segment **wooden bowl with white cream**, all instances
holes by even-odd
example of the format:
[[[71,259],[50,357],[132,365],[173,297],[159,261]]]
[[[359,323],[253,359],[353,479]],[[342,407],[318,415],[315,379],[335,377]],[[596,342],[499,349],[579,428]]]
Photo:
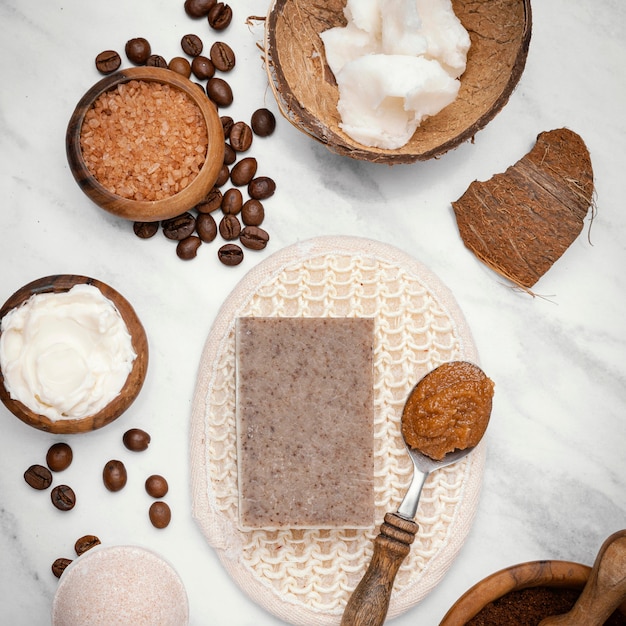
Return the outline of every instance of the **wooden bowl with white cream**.
[[[469,36],[469,48],[455,99],[438,112],[421,118],[419,125],[404,145],[391,148],[364,144],[346,131],[347,127],[339,113],[340,101],[362,103],[365,97],[361,91],[345,99],[341,94],[337,78],[330,67],[322,34],[332,28],[349,26],[354,36],[348,41],[340,42],[341,55],[345,48],[362,46],[364,53],[374,49],[362,32],[353,14],[349,23],[345,12],[347,0],[335,0],[314,4],[296,0],[274,0],[265,21],[265,54],[268,76],[281,114],[298,129],[325,145],[332,152],[360,160],[390,164],[407,163],[435,158],[469,140],[504,107],[523,73],[531,36],[531,0],[487,0],[478,3],[465,0],[452,0],[452,10]],[[372,101],[393,70],[391,61],[381,60],[376,84],[369,89]],[[412,50],[419,48],[420,29],[413,33],[400,33]],[[352,0],[352,10],[367,13],[376,2],[361,3]],[[376,108],[362,123],[363,130],[369,128],[380,111]],[[397,15],[387,40],[394,40],[393,28],[407,20],[405,15]],[[364,73],[356,72],[353,82],[361,82]],[[409,3],[400,2],[406,12],[414,10]],[[347,65],[343,65],[339,75],[345,74]],[[414,65],[404,65],[405,72]],[[342,83],[350,83],[344,75]]]
[[[40,430],[57,434],[83,433],[101,428],[118,418],[134,402],[144,383],[148,362],[148,344],[145,330],[131,304],[112,287],[94,278],[75,275],[54,275],[35,280],[16,291],[0,309],[0,399],[11,413],[27,424]]]

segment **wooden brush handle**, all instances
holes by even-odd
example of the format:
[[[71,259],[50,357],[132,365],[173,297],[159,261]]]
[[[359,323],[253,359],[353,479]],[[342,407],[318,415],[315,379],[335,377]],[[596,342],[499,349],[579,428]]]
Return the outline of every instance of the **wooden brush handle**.
[[[409,552],[419,526],[414,522],[403,518],[393,513],[387,513],[381,526],[379,535],[375,538],[373,555],[367,570],[347,603],[340,626],[380,626],[384,622],[388,609],[391,592],[397,572],[402,562]]]
[[[626,599],[626,530],[621,530],[610,536],[601,547],[585,587],[573,608],[567,614],[546,618],[540,622],[540,626],[574,626],[582,624],[586,626],[602,626],[606,620]]]

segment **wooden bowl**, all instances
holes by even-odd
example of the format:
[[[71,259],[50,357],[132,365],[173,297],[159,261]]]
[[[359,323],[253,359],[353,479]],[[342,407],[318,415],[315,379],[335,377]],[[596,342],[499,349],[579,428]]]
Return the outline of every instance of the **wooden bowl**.
[[[105,407],[93,415],[75,419],[52,420],[47,417],[34,412],[19,401],[11,398],[4,384],[4,378],[0,370],[0,399],[13,414],[27,424],[37,429],[56,434],[66,434],[81,433],[101,428],[118,418],[133,402],[142,388],[146,374],[148,362],[148,345],[146,333],[132,306],[124,297],[111,287],[95,279],[76,275],[54,275],[35,280],[16,291],[5,303],[0,310],[0,322],[10,310],[21,305],[33,295],[52,292],[58,293],[67,291],[77,284],[88,284],[97,287],[105,297],[113,302],[123,319],[131,336],[132,344],[136,357],[124,386],[118,395]]]
[[[499,571],[483,579],[461,596],[445,615],[439,626],[463,626],[480,612],[487,605],[513,591],[533,587],[557,587],[582,590],[586,583],[592,568],[588,566],[573,562],[553,560],[543,560],[523,563],[512,566]],[[626,616],[626,602],[618,609]]]
[[[66,152],[72,174],[81,188],[92,201],[105,210],[117,216],[134,221],[157,221],[178,216],[191,208],[204,199],[214,184],[223,165],[224,137],[222,125],[216,108],[203,91],[195,84],[180,74],[167,69],[151,67],[134,67],[107,76],[90,88],[78,103],[70,119],[66,133]],[[206,124],[208,141],[207,154],[204,164],[199,173],[188,186],[171,197],[155,201],[140,201],[124,198],[111,192],[94,177],[86,166],[80,144],[81,129],[86,113],[101,94],[131,80],[151,81],[169,85],[184,91],[199,108]]]
[[[265,60],[270,83],[282,115],[298,129],[324,144],[332,152],[361,160],[390,164],[407,163],[435,158],[469,140],[503,108],[518,82],[524,69],[531,36],[531,0],[452,0],[454,11],[470,35],[471,44],[458,98],[438,114],[424,121],[407,144],[395,151],[364,146],[354,141],[341,130],[337,106],[339,93],[334,77],[325,60],[324,49],[319,33],[332,27],[346,25],[343,9],[346,0],[329,0],[323,3],[308,3],[303,0],[273,0],[265,24]]]

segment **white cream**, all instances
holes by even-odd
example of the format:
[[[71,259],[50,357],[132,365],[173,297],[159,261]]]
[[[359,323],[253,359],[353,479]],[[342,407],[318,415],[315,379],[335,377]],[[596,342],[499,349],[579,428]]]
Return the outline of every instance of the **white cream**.
[[[335,77],[339,91],[338,111],[342,120],[340,127],[353,139],[364,145],[388,149],[396,149],[406,144],[425,118],[436,114],[456,99],[460,85],[459,78],[465,70],[470,41],[468,33],[454,13],[450,0],[348,0],[344,13],[348,25],[329,29],[321,34],[327,61]]]
[[[6,388],[12,398],[21,402],[34,412],[44,415],[53,420],[82,418],[97,413],[119,394],[132,368],[132,364],[136,356],[126,324],[114,304],[94,285],[80,284],[63,293],[45,293],[33,295],[22,305],[9,312],[2,320],[0,340],[0,363]]]

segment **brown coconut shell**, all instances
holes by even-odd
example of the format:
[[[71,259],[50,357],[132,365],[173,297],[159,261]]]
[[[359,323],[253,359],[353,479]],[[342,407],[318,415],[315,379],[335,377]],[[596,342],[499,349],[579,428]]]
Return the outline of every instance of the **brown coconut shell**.
[[[474,181],[460,199],[452,203],[460,234],[466,246],[482,261],[497,272],[522,288],[530,289],[581,233],[585,216],[592,205],[594,192],[593,173],[589,152],[581,137],[569,129],[563,128],[539,134],[535,145],[530,152],[503,173],[496,174],[486,182]]]
[[[265,24],[265,58],[270,84],[282,115],[298,129],[324,144],[333,152],[361,160],[391,164],[413,162],[437,157],[470,139],[492,119],[506,104],[524,70],[531,36],[531,0],[452,0],[454,11],[469,33],[471,41],[466,70],[462,76],[459,97],[438,114],[424,121],[407,144],[396,150],[373,148],[357,143],[341,130],[337,105],[339,94],[334,76],[325,60],[324,46],[318,34],[332,27],[346,25],[343,13],[346,0],[330,0],[313,4],[307,0],[273,0]]]

